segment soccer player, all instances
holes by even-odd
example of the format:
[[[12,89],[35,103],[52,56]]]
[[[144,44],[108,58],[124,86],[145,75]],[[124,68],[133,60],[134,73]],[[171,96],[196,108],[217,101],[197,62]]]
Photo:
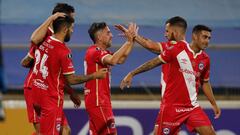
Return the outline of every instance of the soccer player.
[[[53,23],[53,28],[54,34],[46,38],[44,42],[35,50],[35,62],[33,72],[33,84],[32,84],[34,103],[34,108],[41,108],[40,130],[40,134],[53,135],[59,135],[62,120],[63,106],[63,98],[64,94],[63,92],[65,84],[78,84],[94,79],[100,79],[105,77],[107,72],[106,67],[98,71],[88,75],[79,76],[74,74],[75,72],[71,58],[71,51],[64,42],[68,42],[70,40],[71,34],[73,31],[74,18],[68,16],[56,18]]]
[[[90,74],[97,71],[101,70],[103,68],[107,68],[109,72],[107,73],[107,77],[103,79],[97,79],[86,82],[84,91],[85,97],[85,104],[87,112],[89,117],[90,125],[89,124],[90,130],[90,135],[116,135],[117,131],[115,125],[114,115],[113,115],[110,96],[110,81],[111,67],[117,64],[123,64],[132,49],[133,45],[133,33],[137,32],[138,29],[135,23],[130,23],[127,32],[132,35],[128,36],[127,40],[115,53],[111,53],[108,49],[111,45],[113,36],[108,26],[105,22],[101,22],[97,23],[93,23],[89,29],[88,32],[94,44],[89,47],[86,52],[85,57],[85,74]]]
[[[52,15],[40,26],[34,31],[31,37],[31,43],[30,50],[27,55],[23,58],[22,63],[21,61],[22,66],[30,68],[27,76],[24,83],[24,93],[27,109],[28,118],[30,123],[33,123],[36,133],[40,132],[39,131],[39,118],[33,108],[32,100],[32,92],[31,85],[32,73],[34,61],[34,54],[38,44],[39,44],[48,36],[52,35],[53,33],[52,27],[51,25],[54,20],[59,17],[63,17],[67,14],[73,17],[74,17],[74,9],[72,6],[65,3],[57,3],[52,12]],[[74,103],[76,107],[79,107],[81,102],[80,98],[72,88],[66,85],[65,89],[70,96],[70,98]],[[68,124],[67,120],[64,114],[63,113],[63,118],[64,120],[62,124],[62,134],[65,135],[70,134],[70,128]]]
[[[215,134],[210,121],[207,116],[204,112],[200,107],[197,101],[197,95],[199,86],[202,85],[203,90],[208,99],[212,105],[215,114],[215,118],[218,118],[220,116],[221,112],[216,103],[213,95],[211,86],[209,82],[209,71],[210,63],[208,55],[203,51],[208,45],[211,35],[211,29],[205,26],[201,25],[196,25],[193,30],[193,40],[190,45],[184,41],[174,42],[175,45],[167,49],[160,55],[152,60],[149,61],[138,68],[129,73],[123,80],[121,84],[121,88],[124,88],[126,86],[130,86],[132,79],[132,77],[138,74],[149,70],[155,67],[164,63],[169,63],[168,72],[168,77],[163,95],[161,107],[157,120],[158,130],[156,130],[155,134],[177,134],[182,124],[185,123],[190,131],[195,131],[202,135],[210,135]],[[186,29],[181,33],[184,34]]]

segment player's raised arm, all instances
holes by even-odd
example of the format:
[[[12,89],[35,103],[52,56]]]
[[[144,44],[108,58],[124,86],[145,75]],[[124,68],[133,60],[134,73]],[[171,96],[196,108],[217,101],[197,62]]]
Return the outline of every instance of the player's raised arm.
[[[127,31],[129,31],[126,33],[128,33],[126,37],[127,37],[127,41],[112,55],[106,55],[108,56],[104,57],[103,62],[104,64],[111,65],[121,64],[124,63],[127,57],[131,51],[133,46],[134,34],[132,33],[135,33],[138,29],[136,24],[135,23],[131,23],[130,22],[129,27]]]
[[[31,37],[31,41],[35,44],[37,45],[37,44],[41,43],[44,39],[45,35],[46,36],[48,29],[48,28],[56,18],[61,17],[63,17],[67,14],[58,12],[54,14],[47,18],[47,20],[43,23],[32,33]]]
[[[142,36],[140,36],[137,32],[134,39],[134,40],[143,47],[152,52],[158,54],[161,52],[161,47],[160,49],[161,44],[157,42],[151,40]],[[128,35],[125,35],[129,33],[128,32],[126,28],[122,25],[116,25],[115,27],[119,30],[123,32],[126,37]]]

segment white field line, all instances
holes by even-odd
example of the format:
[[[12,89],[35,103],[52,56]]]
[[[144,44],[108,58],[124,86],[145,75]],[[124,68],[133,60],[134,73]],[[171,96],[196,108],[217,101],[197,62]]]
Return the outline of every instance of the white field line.
[[[160,101],[148,101],[142,100],[138,101],[129,101],[117,100],[113,100],[112,103],[113,108],[120,109],[159,109],[160,103]],[[230,101],[221,100],[217,101],[217,105],[218,104],[220,108],[229,109],[240,109],[240,100],[232,100]],[[4,100],[3,102],[3,106],[8,109],[22,108],[26,108],[26,105],[24,100]],[[65,100],[64,104],[64,108],[74,108],[74,107],[73,103],[69,100]],[[200,105],[204,108],[211,108],[211,106],[209,102],[207,101],[199,101]],[[85,105],[83,100],[80,108],[85,108]]]

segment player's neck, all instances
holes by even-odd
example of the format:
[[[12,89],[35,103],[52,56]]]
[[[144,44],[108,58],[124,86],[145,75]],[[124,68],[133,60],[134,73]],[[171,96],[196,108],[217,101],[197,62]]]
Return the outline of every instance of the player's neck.
[[[186,40],[185,35],[182,35],[176,38],[177,43],[179,41],[185,40],[184,41]]]
[[[196,53],[200,52],[201,51],[197,46],[197,45],[192,42],[190,44],[190,48]]]
[[[95,45],[103,50],[106,50],[107,49],[105,45],[99,42],[98,41]]]
[[[53,37],[64,43],[64,38],[65,38],[62,34],[56,33],[57,34],[53,34]]]

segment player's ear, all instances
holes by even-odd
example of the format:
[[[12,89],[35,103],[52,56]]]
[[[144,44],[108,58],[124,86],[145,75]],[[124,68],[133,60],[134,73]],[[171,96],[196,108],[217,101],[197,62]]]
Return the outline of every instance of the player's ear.
[[[197,39],[197,33],[192,33],[192,39]]]

